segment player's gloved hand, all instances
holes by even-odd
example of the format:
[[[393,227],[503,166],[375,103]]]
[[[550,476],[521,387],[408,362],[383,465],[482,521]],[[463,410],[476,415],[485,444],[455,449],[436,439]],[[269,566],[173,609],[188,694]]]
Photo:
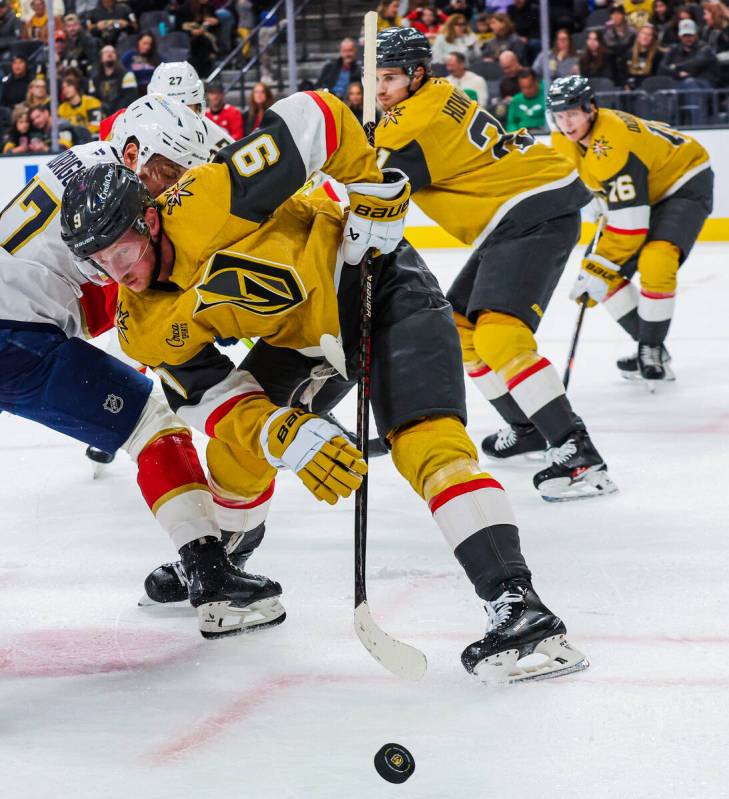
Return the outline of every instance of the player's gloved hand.
[[[346,187],[349,196],[350,208],[345,226],[343,240],[343,251],[344,261],[349,264],[358,264],[362,259],[369,248],[374,248],[385,254],[393,252],[404,236],[405,218],[409,203],[410,187],[407,176],[400,169],[383,169],[383,184],[361,183],[350,184]]]
[[[342,497],[347,497],[361,485],[363,475],[367,473],[367,465],[362,458],[362,453],[344,438],[339,428],[318,416],[296,408],[285,407],[271,414],[259,437],[267,461],[277,468],[288,468],[294,471],[317,498],[333,505]]]
[[[587,304],[589,308],[603,301],[612,287],[622,280],[619,272],[585,259],[582,263],[580,271],[569,295],[571,299],[579,302],[583,294],[587,294],[589,298]]]

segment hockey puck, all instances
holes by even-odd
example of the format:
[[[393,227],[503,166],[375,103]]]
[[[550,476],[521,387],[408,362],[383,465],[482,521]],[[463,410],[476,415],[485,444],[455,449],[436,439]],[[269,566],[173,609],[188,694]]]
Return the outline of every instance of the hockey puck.
[[[404,746],[394,743],[388,743],[377,752],[374,758],[374,766],[380,776],[387,781],[398,784],[406,781],[414,773],[415,763],[412,755]]]

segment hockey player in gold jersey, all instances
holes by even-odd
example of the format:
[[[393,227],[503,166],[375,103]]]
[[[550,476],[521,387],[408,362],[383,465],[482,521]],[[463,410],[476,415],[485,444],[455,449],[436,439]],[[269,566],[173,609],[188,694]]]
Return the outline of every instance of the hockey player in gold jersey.
[[[557,130],[552,135],[553,145],[576,165],[585,184],[600,197],[605,209],[605,226],[595,246],[586,254],[572,294],[573,299],[589,293],[591,305],[600,302],[638,344],[637,355],[618,360],[619,371],[628,379],[641,378],[652,382],[673,378],[664,344],[674,310],[678,270],[693,246],[713,205],[713,175],[707,151],[689,135],[620,111],[597,108],[588,80],[580,76],[557,79],[551,86],[547,103]],[[640,291],[630,282],[637,269],[640,279]]]
[[[425,502],[486,607],[489,621],[486,636],[463,650],[462,661],[467,670],[487,680],[552,676],[586,667],[585,657],[566,642],[564,623],[543,605],[533,589],[508,499],[500,484],[480,468],[475,448],[465,432],[465,398],[458,337],[449,306],[418,254],[401,240],[410,187],[400,170],[381,170],[358,122],[340,100],[328,93],[304,92],[273,104],[254,133],[218,153],[215,162],[190,171],[156,202],[138,193],[136,178],[122,168],[87,172],[66,189],[62,214],[64,238],[78,257],[88,257],[120,284],[117,324],[124,351],[157,371],[172,407],[182,418],[209,436],[207,459],[214,501],[229,514],[226,528],[245,535],[251,514],[264,517],[277,469],[290,468],[317,498],[333,504],[356,489],[366,468],[360,453],[317,413],[331,409],[355,382],[358,346],[359,261],[370,247],[378,250],[374,268],[371,397],[378,433],[390,448],[394,464]],[[311,173],[320,169],[346,185],[351,206],[347,217],[332,200],[295,195]],[[260,337],[238,369],[213,345],[215,338]],[[520,669],[517,660],[536,650],[545,660],[535,671]],[[128,193],[137,198],[135,213],[115,212]]]
[[[557,371],[538,351],[534,335],[579,233],[579,210],[591,197],[571,163],[546,146],[538,144],[526,129],[507,134],[498,121],[448,82],[430,77],[430,45],[421,33],[411,28],[392,28],[378,33],[377,66],[378,100],[385,111],[375,133],[380,165],[399,167],[409,175],[415,200],[425,213],[463,243],[475,249],[446,296],[454,308],[466,369],[482,393],[510,426],[484,439],[481,449],[492,458],[509,458],[542,451],[549,445],[548,467],[535,475],[534,483],[545,500],[557,501],[606,494],[616,489],[580,418],[573,411]]]

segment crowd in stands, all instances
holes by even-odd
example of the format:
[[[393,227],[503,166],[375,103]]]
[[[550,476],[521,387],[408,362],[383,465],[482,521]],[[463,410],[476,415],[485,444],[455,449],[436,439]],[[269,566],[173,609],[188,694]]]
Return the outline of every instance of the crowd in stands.
[[[218,62],[262,19],[267,27],[275,19],[269,12],[274,0],[127,0],[0,0],[0,148],[3,154],[43,153],[51,151],[50,97],[47,77],[48,47],[52,45],[57,67],[59,132],[61,147],[89,141],[98,136],[99,122],[145,93],[154,70],[162,61],[189,61],[204,80]],[[237,139],[254,129],[260,121],[263,111],[275,101],[271,88],[261,82],[252,88],[245,114],[226,103],[222,87],[214,83],[207,87],[207,114]],[[51,12],[56,29],[53,43],[49,43],[48,16]]]
[[[549,11],[552,46],[546,53],[541,50],[539,0],[389,0],[382,0],[377,7],[379,29],[410,24],[425,34],[432,44],[434,73],[450,81],[497,116],[509,130],[546,128],[543,77],[548,74],[550,80],[577,73],[592,78],[597,90],[615,98],[616,106],[631,108],[624,96],[649,91],[677,89],[690,99],[696,95],[683,122],[698,123],[706,120],[705,90],[729,87],[729,6],[720,1],[706,0],[701,3],[681,3],[670,0],[627,0],[610,4],[605,0],[549,0]],[[346,99],[348,84],[361,81],[361,64],[354,39],[343,42],[339,58],[326,64],[317,83]],[[727,117],[729,90],[720,97],[720,108]],[[651,85],[647,78],[662,77]]]

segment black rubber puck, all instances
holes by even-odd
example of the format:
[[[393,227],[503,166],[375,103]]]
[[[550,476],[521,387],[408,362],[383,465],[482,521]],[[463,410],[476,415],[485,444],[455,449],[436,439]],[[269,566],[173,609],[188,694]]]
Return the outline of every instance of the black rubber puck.
[[[394,743],[388,743],[377,752],[374,758],[374,766],[381,777],[387,781],[398,784],[406,781],[414,773],[415,763],[412,754],[402,745]]]

